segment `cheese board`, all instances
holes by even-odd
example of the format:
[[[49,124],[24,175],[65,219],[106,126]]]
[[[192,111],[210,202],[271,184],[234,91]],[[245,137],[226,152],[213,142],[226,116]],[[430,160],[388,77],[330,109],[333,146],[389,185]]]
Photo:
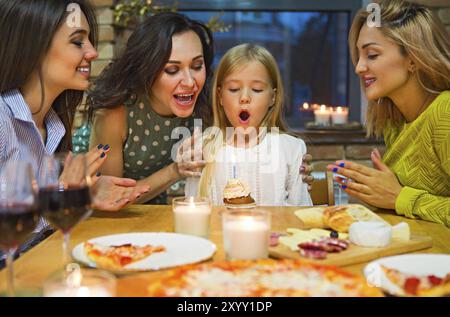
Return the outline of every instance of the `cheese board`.
[[[344,266],[367,262],[381,257],[417,251],[431,247],[433,243],[431,237],[410,233],[409,227],[405,222],[393,227],[369,209],[361,205],[352,205],[306,208],[297,210],[292,213],[293,218],[291,224],[298,228],[288,228],[276,233],[276,241],[269,249],[269,255],[274,258],[301,259],[311,262],[329,265]],[[382,229],[380,233],[378,226]]]

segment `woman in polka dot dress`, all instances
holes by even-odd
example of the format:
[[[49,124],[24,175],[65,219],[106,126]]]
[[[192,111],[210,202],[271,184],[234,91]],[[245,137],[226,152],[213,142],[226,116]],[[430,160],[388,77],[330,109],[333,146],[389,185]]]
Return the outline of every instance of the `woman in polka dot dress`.
[[[102,72],[88,98],[90,117],[94,119],[90,142],[91,147],[98,143],[109,144],[111,148],[108,158],[101,170],[102,174],[134,178],[141,184],[150,185],[150,192],[140,198],[140,202],[148,202],[158,204],[166,204],[165,192],[168,187],[182,178],[193,174],[194,169],[205,165],[201,161],[177,164],[172,161],[172,148],[177,142],[182,128],[193,130],[193,119],[196,115],[208,119],[207,90],[203,87],[210,74],[213,55],[213,41],[211,31],[203,24],[176,13],[162,13],[146,19],[130,37],[123,55]]]

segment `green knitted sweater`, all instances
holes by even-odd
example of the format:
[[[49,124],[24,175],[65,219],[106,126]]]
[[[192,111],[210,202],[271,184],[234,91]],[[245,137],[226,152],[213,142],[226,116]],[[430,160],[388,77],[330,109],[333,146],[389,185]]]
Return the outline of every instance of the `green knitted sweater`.
[[[417,119],[410,123],[405,123],[400,129],[391,127],[385,129],[384,134],[387,150],[383,158],[384,163],[394,172],[403,187],[396,201],[395,208],[398,214],[413,218],[418,217],[427,220],[444,224],[450,228],[450,91],[443,91]]]

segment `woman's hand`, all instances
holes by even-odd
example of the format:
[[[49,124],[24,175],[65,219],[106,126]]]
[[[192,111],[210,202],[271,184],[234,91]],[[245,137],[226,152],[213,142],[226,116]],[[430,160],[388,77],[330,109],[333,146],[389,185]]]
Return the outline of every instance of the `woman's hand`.
[[[110,149],[109,145],[98,144],[97,147],[93,148],[89,151],[86,154],[87,173],[91,176],[92,184],[96,183],[100,175],[98,171],[105,161],[107,157],[107,153],[108,153]]]
[[[126,205],[132,203],[143,194],[149,192],[149,186],[145,185],[137,185],[136,180],[125,178],[120,178],[112,176],[102,176],[97,178],[97,182],[93,186],[93,208],[104,211],[117,211]]]
[[[302,159],[302,163],[300,167],[300,173],[302,176],[303,183],[304,182],[308,184],[308,191],[311,191],[312,185],[314,178],[311,174],[313,170],[313,168],[311,164],[312,158],[313,157],[309,154],[305,154]]]
[[[191,177],[200,177],[202,169],[205,165],[205,161],[203,160],[202,141],[202,133],[198,129],[194,129],[194,136],[186,140],[185,140],[179,148],[177,154],[176,163],[177,171],[180,177],[180,178]]]
[[[395,209],[395,202],[402,188],[395,174],[381,161],[381,157],[377,151],[373,151],[371,157],[376,169],[367,167],[360,164],[347,161],[336,161],[335,165],[328,165],[328,170],[344,176],[349,179],[336,177],[336,181],[340,184],[342,189],[347,193],[367,203],[376,207],[388,209]]]

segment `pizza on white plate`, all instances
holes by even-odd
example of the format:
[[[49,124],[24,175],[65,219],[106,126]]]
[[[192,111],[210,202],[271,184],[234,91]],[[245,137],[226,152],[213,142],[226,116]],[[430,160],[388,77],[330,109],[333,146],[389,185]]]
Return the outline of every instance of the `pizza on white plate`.
[[[107,246],[96,243],[86,242],[84,244],[84,250],[87,257],[99,267],[107,269],[118,270],[124,269],[128,265],[141,260],[155,253],[163,252],[166,250],[164,246],[159,246],[145,245],[141,246],[128,243],[129,244]]]
[[[407,274],[395,269],[380,265],[381,268],[390,282],[394,284],[397,288],[397,294],[393,295],[406,296],[429,296],[433,297],[440,296],[450,296],[450,273],[443,277],[439,277],[431,274],[429,275],[419,275]]]

